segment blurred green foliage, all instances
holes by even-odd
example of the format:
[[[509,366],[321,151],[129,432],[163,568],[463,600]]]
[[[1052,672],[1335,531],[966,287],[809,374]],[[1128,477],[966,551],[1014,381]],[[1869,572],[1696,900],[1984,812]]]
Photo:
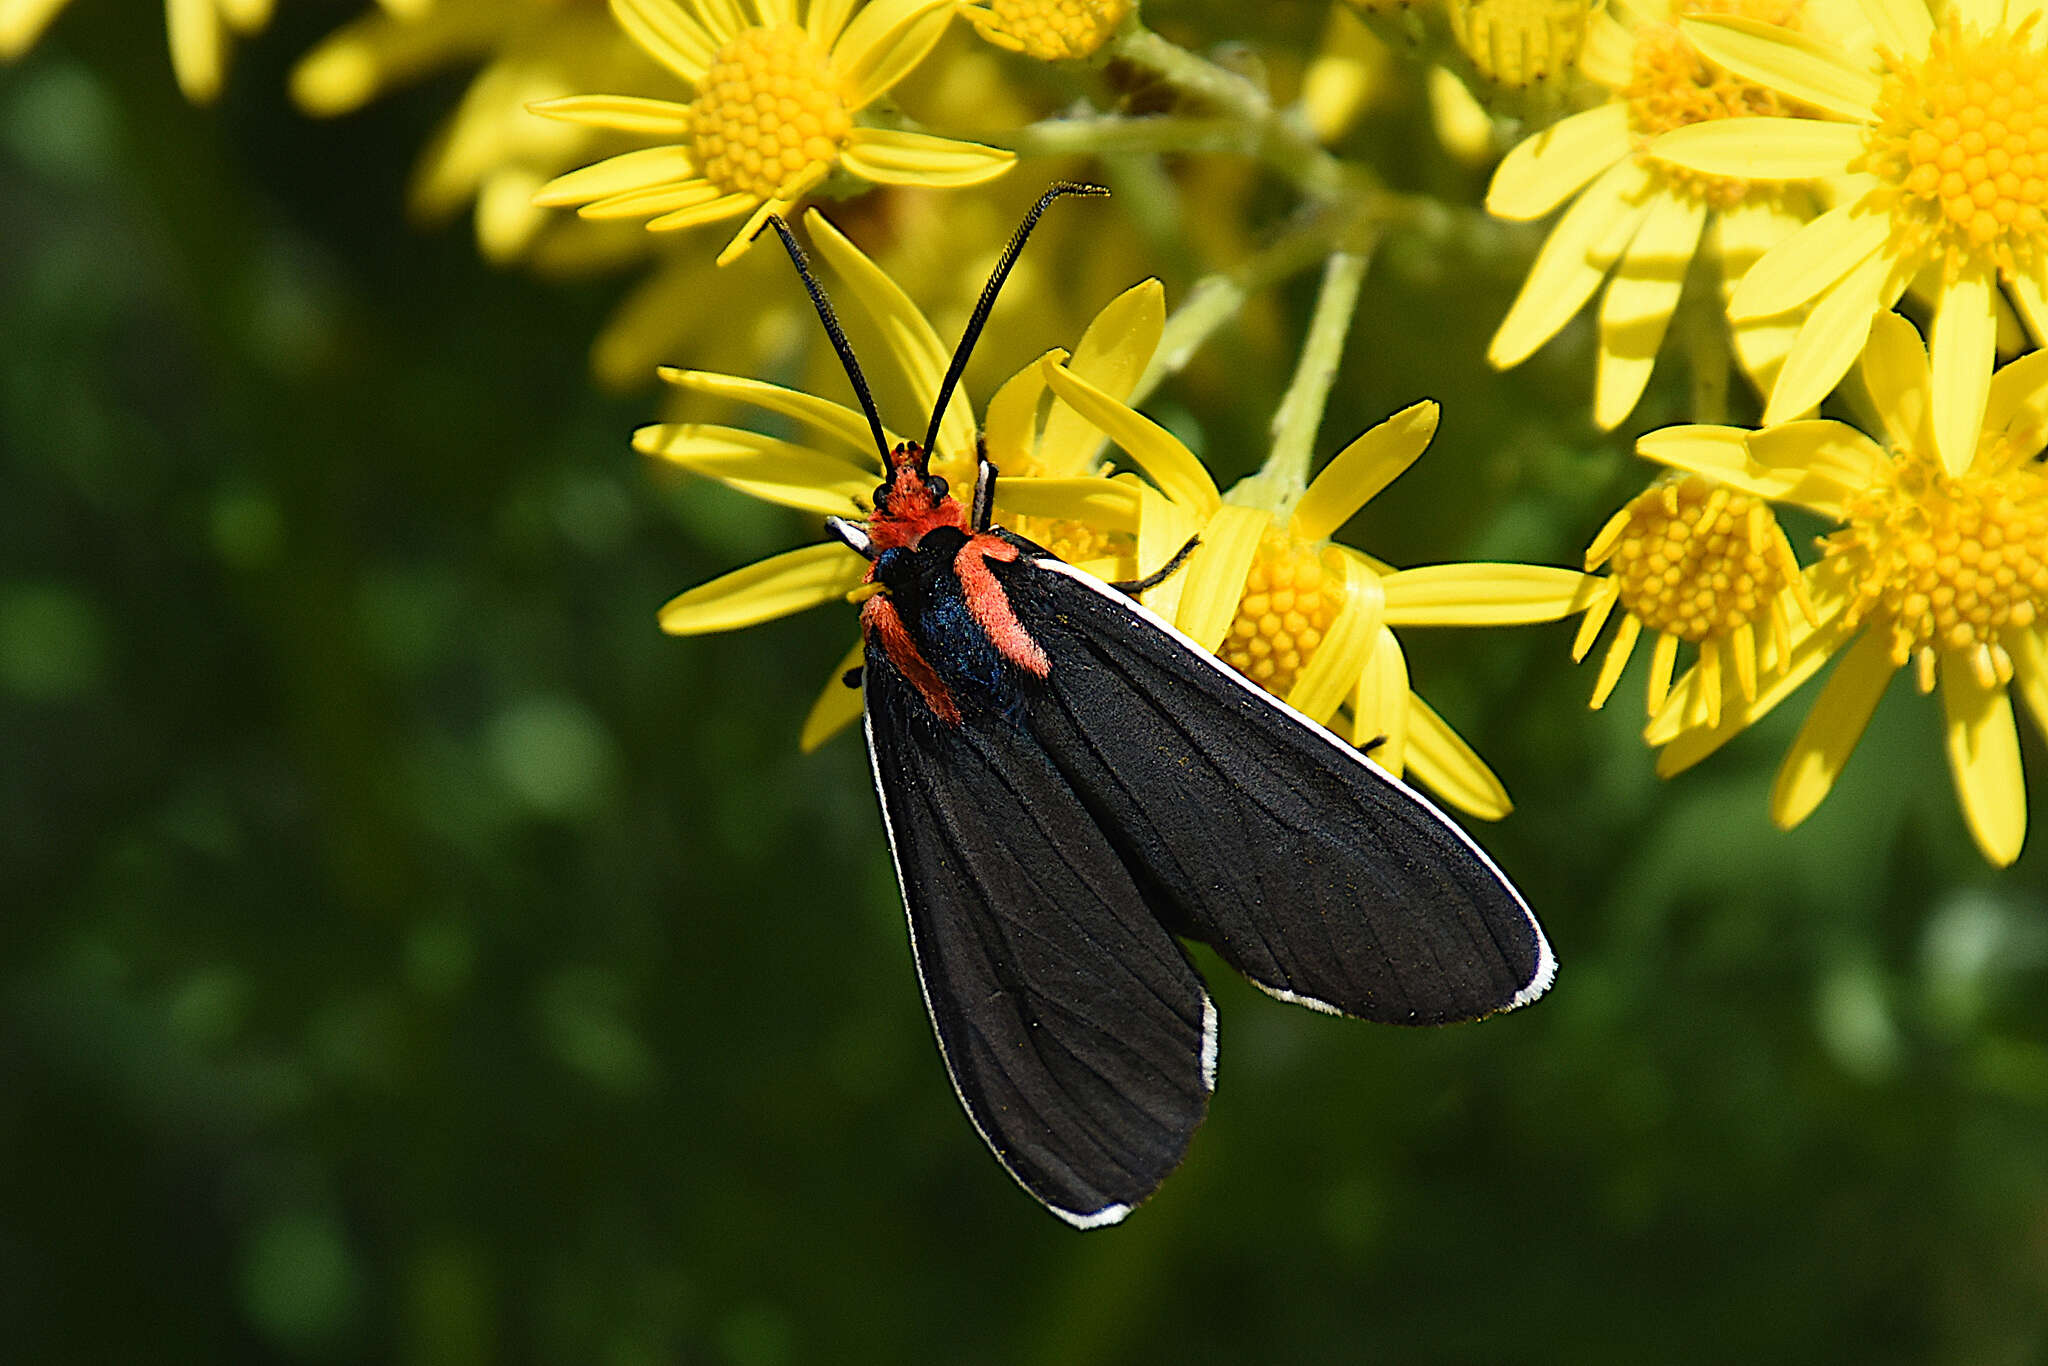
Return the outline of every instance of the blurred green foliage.
[[[547,286],[482,268],[460,232],[417,236],[400,221],[404,167],[454,87],[437,84],[329,126],[287,112],[282,71],[333,12],[292,13],[243,52],[230,99],[206,113],[177,98],[152,24],[84,0],[34,56],[0,75],[0,849],[0,1354],[13,1361],[873,1362],[2025,1362],[2048,1356],[2048,910],[2039,844],[2008,874],[1987,872],[1960,826],[1927,699],[1891,696],[1837,794],[1795,835],[1769,828],[1763,795],[1798,712],[1788,708],[1682,783],[1661,787],[1637,738],[1633,688],[1593,715],[1563,627],[1415,637],[1417,683],[1510,782],[1520,810],[1486,838],[1544,916],[1564,963],[1550,999],[1487,1025],[1416,1034],[1345,1024],[1275,1004],[1214,969],[1226,1036],[1218,1101],[1185,1169],[1124,1228],[1080,1237],[1014,1190],[964,1123],[929,1041],[857,742],[799,756],[796,726],[852,628],[831,612],[708,640],[663,639],[652,611],[670,592],[816,533],[798,518],[642,468],[624,440],[654,400],[594,396],[584,353],[613,288]],[[1507,377],[1477,363],[1535,236],[1502,232],[1500,261],[1450,260],[1391,241],[1377,264],[1323,449],[1422,394],[1447,406],[1437,446],[1367,517],[1360,542],[1397,563],[1492,555],[1566,563],[1640,473],[1583,419],[1584,330]],[[1233,366],[1245,392],[1168,391],[1161,406],[1228,477],[1249,468],[1288,357]],[[1677,394],[1653,388],[1640,425],[1679,417]]]

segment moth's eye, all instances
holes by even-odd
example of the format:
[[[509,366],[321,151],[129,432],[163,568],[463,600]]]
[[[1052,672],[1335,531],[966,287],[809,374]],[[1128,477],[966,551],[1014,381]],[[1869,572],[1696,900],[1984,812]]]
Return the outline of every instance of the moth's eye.
[[[935,475],[929,475],[925,481],[928,492],[934,500],[942,499],[948,496],[950,486],[947,480],[941,476]]]
[[[876,486],[872,498],[873,505],[877,510],[886,508],[889,500],[891,487],[889,483],[885,482]]]

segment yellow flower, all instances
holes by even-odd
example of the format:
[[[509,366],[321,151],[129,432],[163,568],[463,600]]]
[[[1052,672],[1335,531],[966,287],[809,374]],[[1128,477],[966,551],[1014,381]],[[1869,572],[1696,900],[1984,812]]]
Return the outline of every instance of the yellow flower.
[[[882,469],[865,416],[856,409],[802,392],[736,376],[663,369],[663,378],[691,393],[752,405],[797,425],[801,441],[705,423],[658,424],[635,433],[634,448],[764,500],[820,514],[864,518]],[[987,411],[988,456],[1004,476],[997,484],[997,513],[1003,523],[1105,578],[1134,577],[1142,497],[1137,480],[1102,478],[1095,432],[1057,404],[1039,421],[1044,382],[1035,363],[999,388]],[[891,279],[814,211],[806,216],[817,252],[841,278],[834,302],[849,330],[866,329],[887,338],[884,351],[867,355],[863,367],[879,395],[907,394],[905,410],[921,423],[930,410],[951,353],[929,322]],[[660,610],[662,629],[681,636],[739,628],[843,598],[861,583],[869,563],[835,540],[771,557],[679,595]],[[1112,300],[1092,322],[1073,351],[1072,362],[1110,393],[1128,394],[1152,355],[1164,324],[1163,290],[1148,280]],[[956,392],[946,411],[930,466],[959,490],[973,487],[977,458],[975,412],[966,392]],[[860,695],[837,681],[860,658],[857,644],[833,674],[803,728],[802,746],[812,749],[859,715]]]
[[[1606,101],[1524,140],[1503,159],[1488,190],[1486,208],[1500,218],[1534,220],[1573,200],[1548,238],[1489,347],[1488,358],[1498,369],[1518,365],[1559,331],[1601,289],[1594,417],[1603,430],[1619,425],[1636,405],[1647,383],[1695,255],[1702,250],[1718,263],[1724,295],[1760,255],[1795,232],[1817,210],[1806,190],[1734,175],[1704,175],[1657,162],[1645,150],[1662,133],[1685,126],[1720,126],[1747,115],[1778,114],[1791,127],[1815,126],[1798,105],[1753,80],[1735,78],[1706,62],[1678,25],[1684,14],[1731,13],[1745,24],[1768,18],[1800,18],[1809,43],[1845,41],[1856,26],[1817,0],[1706,0],[1674,4],[1651,3],[1599,13],[1590,22],[1579,67],[1608,94]],[[1759,385],[1767,385],[1791,339],[1786,323],[1744,316],[1732,330],[1737,357]]]
[[[541,189],[535,202],[545,206],[578,205],[591,218],[645,218],[653,230],[673,230],[744,217],[746,222],[718,259],[722,265],[743,251],[771,213],[783,213],[838,171],[871,183],[957,187],[981,183],[1005,172],[1015,159],[1006,151],[915,132],[861,126],[853,118],[907,76],[938,41],[952,17],[954,0],[875,0],[857,7],[853,0],[673,0],[612,0],[612,12],[633,40],[695,91],[689,103],[624,95],[584,95],[542,102],[535,110],[572,123],[676,141],[624,153],[559,177]]]
[[[1616,604],[1625,612],[1601,667],[1591,702],[1593,708],[1604,706],[1644,629],[1656,635],[1646,706],[1652,715],[1661,708],[1669,691],[1681,641],[1694,645],[1710,707],[1719,701],[1723,668],[1730,670],[1743,700],[1755,699],[1759,674],[1769,674],[1789,657],[1793,610],[1810,622],[1815,615],[1789,542],[1766,501],[1695,475],[1660,483],[1629,501],[1596,536],[1586,555],[1586,570],[1608,569],[1593,591],[1573,649],[1574,659],[1584,659]]]
[[[2026,797],[2011,692],[2017,689],[2037,726],[2048,731],[2048,469],[2039,456],[2048,433],[2048,352],[2037,352],[1976,378],[1970,409],[1982,415],[1969,462],[1954,471],[1937,443],[1933,398],[1941,381],[1911,324],[1889,312],[1875,320],[1862,361],[1862,377],[1883,422],[1883,445],[1840,421],[1793,421],[1752,432],[1706,427],[1669,429],[1643,438],[1642,453],[1759,497],[1808,508],[1839,524],[1821,543],[1822,559],[1804,574],[1816,612],[1813,623],[1794,622],[1785,667],[1754,699],[1729,698],[1716,719],[1703,670],[1680,681],[1647,732],[1666,776],[1696,763],[1776,706],[1838,653],[1841,657],[1784,760],[1771,795],[1771,816],[1787,829],[1806,817],[1831,789],[1894,673],[1910,664],[1922,693],[1939,688],[1946,718],[1946,749],[1963,813],[1985,858],[2002,867],[2018,857],[2026,832]]]
[[[1961,476],[1975,459],[1986,376],[1993,367],[2001,278],[2036,337],[2048,335],[2048,68],[2036,11],[1979,0],[1958,0],[1938,22],[1920,0],[1868,0],[1881,45],[1868,60],[1780,29],[1722,19],[1693,21],[1686,33],[1721,65],[1830,115],[1829,123],[1763,118],[1675,131],[1656,145],[1655,155],[1705,174],[1736,174],[1781,181],[1851,175],[1842,203],[1760,258],[1730,299],[1731,317],[1761,319],[1812,306],[1771,393],[1764,421],[1778,423],[1809,409],[1833,389],[1861,351],[1870,327],[1923,271],[1937,278],[1931,339],[1933,441],[1949,474]]]
[[[174,74],[182,93],[194,103],[209,103],[219,96],[224,78],[231,34],[249,35],[261,30],[269,21],[274,0],[164,0],[165,19]],[[29,50],[68,0],[0,0],[0,61],[10,61]]]
[[[441,221],[473,202],[478,249],[494,262],[530,258],[552,269],[590,269],[646,252],[645,234],[560,218],[533,204],[534,195],[553,177],[610,149],[617,137],[600,129],[534,117],[529,105],[596,87],[657,95],[671,78],[596,5],[555,0],[433,0],[420,14],[376,10],[348,23],[317,45],[291,72],[291,92],[300,109],[319,118],[348,114],[396,88],[421,81],[448,67],[477,65],[453,114],[438,131],[416,169],[410,191],[411,210],[423,222]]]
[[[986,0],[985,4],[962,5],[962,13],[988,42],[1042,61],[1072,60],[1089,57],[1099,50],[1135,10],[1134,0]]]
[[[1329,723],[1348,710],[1348,732],[1355,743],[1379,742],[1372,757],[1397,776],[1409,771],[1460,809],[1490,820],[1512,809],[1505,788],[1469,745],[1411,689],[1396,626],[1512,624],[1557,619],[1571,610],[1584,578],[1576,571],[1512,564],[1449,564],[1399,571],[1329,538],[1420,455],[1437,427],[1438,405],[1424,400],[1352,441],[1305,489],[1262,473],[1221,494],[1198,459],[1177,438],[1075,372],[1048,359],[1043,368],[1051,390],[1104,432],[1153,482],[1140,522],[1139,562],[1155,568],[1195,534],[1201,541],[1183,569],[1147,594],[1147,604],[1307,716]]]

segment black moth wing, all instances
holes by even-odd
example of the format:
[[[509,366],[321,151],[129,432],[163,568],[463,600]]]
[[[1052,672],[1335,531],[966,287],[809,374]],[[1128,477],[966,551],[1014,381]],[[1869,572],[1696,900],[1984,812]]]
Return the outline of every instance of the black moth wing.
[[[1069,1222],[1084,1228],[1117,1222],[1176,1168],[1202,1119],[1213,1082],[1216,1042],[1215,1008],[1184,952],[1157,920],[1119,857],[1041,748],[1009,718],[983,712],[953,726],[940,722],[882,651],[870,649],[863,680],[868,745],[908,916],[917,971],[946,1067],[969,1118],[1008,1171],[1033,1195]]]
[[[1019,619],[1055,662],[1044,684],[1024,689],[1030,729],[1170,929],[1207,943],[1256,985],[1283,999],[1378,1022],[1421,1025],[1474,1019],[1530,1001],[1549,986],[1555,962],[1533,914],[1484,853],[1431,804],[1345,743],[1248,681],[1141,605],[1019,538],[1032,555],[994,568]]]

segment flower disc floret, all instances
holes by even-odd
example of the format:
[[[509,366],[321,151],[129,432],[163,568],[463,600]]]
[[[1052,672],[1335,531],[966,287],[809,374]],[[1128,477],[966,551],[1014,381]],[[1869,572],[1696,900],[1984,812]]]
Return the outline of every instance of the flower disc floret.
[[[980,30],[991,41],[1039,60],[1050,61],[1081,59],[1095,54],[1108,40],[1134,9],[1133,0],[989,0],[986,11],[968,11]]]
[[[1787,115],[1795,112],[1789,101],[1774,91],[1709,64],[1676,27],[1676,18],[1728,14],[1788,27],[1796,25],[1801,7],[1797,0],[1708,0],[1678,8],[1672,23],[1642,22],[1636,30],[1630,83],[1620,93],[1628,105],[1629,125],[1640,161],[1676,188],[1694,195],[1714,209],[1728,209],[1742,202],[1755,187],[1747,180],[1699,173],[1648,157],[1645,150],[1657,137],[1678,127],[1728,118]]]
[[[818,168],[829,169],[843,148],[854,125],[827,55],[800,28],[745,28],[721,49],[708,70],[689,112],[692,149],[704,178],[723,191],[772,199],[781,188]]]
[[[1225,661],[1274,694],[1285,697],[1346,604],[1346,573],[1342,552],[1333,546],[1305,543],[1277,528],[1265,533],[1246,579],[1243,594],[1220,652]]]
[[[1924,60],[1888,62],[1862,166],[1885,182],[1895,237],[1904,246],[1944,254],[1950,279],[1970,255],[1981,254],[2009,274],[2040,265],[2043,235],[2048,233],[2048,55],[2027,39],[2031,18],[2012,31],[1980,32],[1953,19],[1935,32]]]
[[[1618,588],[1620,602],[1644,627],[1696,644],[1765,619],[1778,595],[1799,580],[1799,567],[1767,504],[1752,495],[1718,486],[1695,474],[1641,493],[1624,508],[1625,520],[1605,557]]]
[[[1893,664],[1915,662],[1923,688],[1932,688],[1938,652],[1962,653],[1987,689],[2011,681],[2014,666],[2003,637],[2048,619],[2048,478],[2039,461],[1980,459],[1968,474],[1951,477],[1931,455],[1910,452],[1893,460],[1891,477],[1859,494],[1848,506],[1848,525],[1822,542],[1826,557],[1846,564],[1854,581],[1847,625],[1868,621],[1889,632]]]

